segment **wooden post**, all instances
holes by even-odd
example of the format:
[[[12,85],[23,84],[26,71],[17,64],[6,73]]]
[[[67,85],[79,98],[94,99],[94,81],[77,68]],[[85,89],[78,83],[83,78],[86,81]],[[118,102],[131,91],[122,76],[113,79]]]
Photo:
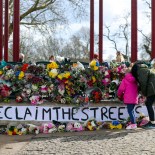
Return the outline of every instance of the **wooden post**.
[[[20,42],[19,44],[20,40],[20,32],[19,34],[20,30],[20,24],[19,26],[20,22],[20,0],[14,0],[14,13],[13,28],[13,61],[17,61],[15,62],[19,61],[19,56],[20,46]]]
[[[0,0],[0,62],[2,60],[3,56],[3,0]]]
[[[137,0],[131,0],[131,62],[133,62],[137,61],[137,51],[138,53],[137,46]]]
[[[8,43],[9,29],[9,1],[7,0],[5,0],[5,16],[4,31],[4,60],[7,61],[8,61]]]
[[[90,0],[90,62],[93,58],[94,54],[94,0]]]
[[[152,15],[152,28],[151,26],[152,32],[152,47],[151,52],[152,50],[151,57],[153,60],[155,57],[155,0],[152,0],[151,4],[152,2],[152,11],[151,9]]]
[[[103,59],[103,0],[99,0],[99,62],[102,63]]]

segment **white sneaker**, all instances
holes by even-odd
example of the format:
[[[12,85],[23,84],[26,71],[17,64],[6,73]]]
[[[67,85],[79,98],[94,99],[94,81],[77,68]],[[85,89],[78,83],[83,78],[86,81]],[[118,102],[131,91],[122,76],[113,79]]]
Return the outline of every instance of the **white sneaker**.
[[[137,128],[137,124],[131,124],[125,128],[128,130],[133,129],[135,129]]]

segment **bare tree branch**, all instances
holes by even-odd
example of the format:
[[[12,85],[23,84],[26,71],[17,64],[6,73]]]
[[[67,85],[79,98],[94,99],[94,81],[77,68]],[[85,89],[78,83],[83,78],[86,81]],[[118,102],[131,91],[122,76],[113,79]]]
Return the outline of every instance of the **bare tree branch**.
[[[20,18],[21,24],[27,25],[32,26],[36,25],[36,28],[38,28],[38,26],[43,26],[41,27],[47,29],[47,27],[51,27],[54,28],[58,23],[61,24],[67,24],[68,17],[66,13],[65,15],[65,11],[68,11],[67,7],[66,9],[64,3],[68,3],[68,8],[71,9],[79,15],[79,11],[84,17],[86,13],[83,12],[86,10],[85,3],[86,5],[89,0],[47,0],[30,0],[24,1],[26,0],[21,0],[21,8],[20,12],[21,12]],[[12,34],[13,30],[13,21],[10,22],[9,32],[9,36]],[[10,10],[10,19],[13,20],[12,15],[13,17],[13,7],[11,7]],[[14,0],[9,0],[11,6],[13,1]],[[69,7],[70,6],[71,4],[71,7]]]
[[[110,30],[110,26],[105,25],[105,27],[107,30],[108,31],[106,35],[104,32],[103,36],[104,36],[109,40],[112,42],[113,42],[114,46],[114,48],[117,52],[118,51],[117,44],[115,40],[116,39],[113,39],[110,35],[111,31]],[[113,36],[113,37],[117,35],[116,32]]]
[[[144,38],[143,45],[142,45],[145,50],[146,53],[150,55],[151,58],[151,52],[150,48],[151,42],[151,38],[147,35],[144,34],[142,30],[138,30],[142,35]]]
[[[148,6],[151,10],[152,7],[151,6],[151,3],[146,0],[143,0]]]

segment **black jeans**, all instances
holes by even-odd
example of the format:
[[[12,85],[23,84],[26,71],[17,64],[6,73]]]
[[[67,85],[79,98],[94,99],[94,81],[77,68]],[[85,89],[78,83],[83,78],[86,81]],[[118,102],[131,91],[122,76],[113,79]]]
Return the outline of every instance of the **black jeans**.
[[[154,114],[153,104],[155,100],[155,95],[147,97],[145,104],[147,108],[148,113],[150,121],[155,121]]]

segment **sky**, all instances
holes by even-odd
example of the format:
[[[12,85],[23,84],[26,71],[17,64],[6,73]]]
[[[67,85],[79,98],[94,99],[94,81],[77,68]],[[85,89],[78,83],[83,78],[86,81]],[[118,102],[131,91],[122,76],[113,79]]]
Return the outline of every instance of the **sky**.
[[[109,26],[111,26],[111,31],[113,32],[117,32],[119,28],[117,28],[120,24],[124,22],[124,21],[120,19],[120,17],[124,17],[127,13],[131,11],[131,0],[103,0],[103,24],[105,24]],[[88,14],[88,18],[85,18],[85,20],[78,21],[72,20],[69,21],[69,27],[63,26],[64,25],[57,26],[57,31],[58,37],[66,39],[66,43],[72,35],[77,32],[83,27],[90,27],[90,21],[89,12]],[[146,12],[149,12],[148,6],[145,4],[144,0],[137,0],[138,2],[138,29],[143,30],[143,34],[147,34],[151,32],[151,23],[147,17],[146,16]],[[114,59],[116,56],[116,50],[112,47],[114,47],[112,43],[104,37],[103,40],[103,59],[106,60],[110,58],[110,59]],[[94,17],[95,21],[94,25],[95,29],[95,34],[98,34],[99,26],[99,0],[94,0],[95,6],[95,10]],[[121,52],[125,51],[125,44],[126,43],[121,40],[118,44],[118,50],[123,51]],[[142,39],[142,35],[138,32],[138,44],[140,44]],[[98,54],[98,45],[95,41],[95,47],[94,52]],[[138,52],[138,60],[140,57],[140,52]],[[88,11],[90,6],[87,7]],[[129,50],[131,49],[129,46]],[[39,37],[36,38],[39,39]],[[147,0],[150,1],[152,0]],[[105,34],[105,29],[104,32]],[[140,47],[139,45],[138,48]]]
[[[116,31],[115,27],[121,23],[121,21],[116,20],[116,18],[121,17],[127,13],[131,11],[131,0],[103,0],[103,18],[104,24],[109,25],[111,26],[113,31]],[[138,0],[138,29],[143,30],[144,33],[148,34],[151,30],[150,22],[146,16],[145,12],[148,12],[149,10],[147,6],[144,2],[143,0]],[[65,30],[65,34],[66,33],[68,37],[79,30],[80,30],[81,27],[88,27],[89,29],[89,16],[88,19],[81,22],[71,22],[71,23],[68,30]],[[105,38],[104,37],[103,44],[103,59],[107,59],[110,57],[115,57],[116,53],[115,49],[111,48],[114,46]],[[98,30],[99,24],[98,26],[99,18],[99,14],[98,10],[99,6],[99,0],[95,0],[95,24],[95,33],[98,34]],[[138,34],[138,42],[140,43],[142,36]],[[96,44],[95,47],[95,52],[98,52],[98,48]],[[122,46],[120,42],[120,47],[123,46],[124,43],[122,41]],[[64,31],[62,26],[62,31]],[[64,35],[63,32],[62,35]],[[124,49],[119,49],[122,50]]]

